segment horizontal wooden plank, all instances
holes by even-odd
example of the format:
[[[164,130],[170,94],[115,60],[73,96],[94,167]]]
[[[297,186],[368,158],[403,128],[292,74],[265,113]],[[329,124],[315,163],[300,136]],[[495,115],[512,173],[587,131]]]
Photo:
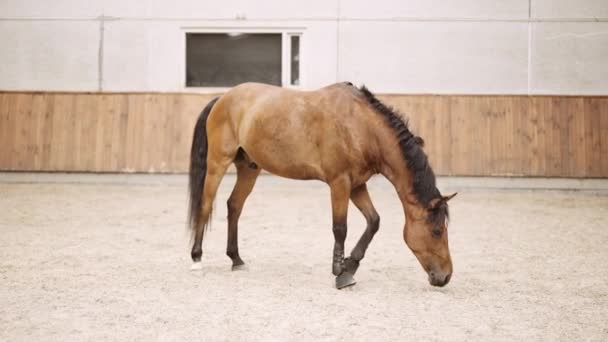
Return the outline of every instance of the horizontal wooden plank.
[[[409,118],[411,129],[426,140],[425,148],[437,175],[450,175],[493,176],[608,177],[608,97],[528,96],[404,95],[383,95],[381,99],[394,107]],[[203,106],[216,95],[167,93],[68,93],[0,92],[0,170],[48,171],[119,172],[187,172],[190,146],[194,124]]]

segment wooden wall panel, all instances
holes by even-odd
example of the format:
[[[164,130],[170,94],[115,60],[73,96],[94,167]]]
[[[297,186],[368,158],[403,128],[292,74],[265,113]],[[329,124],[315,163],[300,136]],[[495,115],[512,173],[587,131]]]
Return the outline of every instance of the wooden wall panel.
[[[499,176],[532,176],[593,178],[608,177],[608,97],[560,96],[518,96],[410,95],[385,95],[380,98],[397,108],[410,119],[412,130],[426,139],[425,149],[437,174],[444,175]]]
[[[19,171],[150,172],[183,172],[187,170],[191,137],[195,121],[204,105],[211,99],[212,95],[165,94],[15,93],[0,93],[0,170]]]
[[[495,175],[573,177],[608,177],[608,97],[417,95],[385,95],[379,97],[407,116],[412,130],[426,140],[425,148],[437,175]],[[0,92],[0,170],[114,172],[187,172],[191,137],[195,121],[204,105],[216,95],[197,94],[61,93]]]
[[[596,99],[589,99],[588,101],[590,110],[588,112],[592,118],[599,117],[599,123],[594,119],[590,119],[593,123],[591,125],[595,131],[599,128],[599,140],[600,146],[598,149],[600,150],[601,166],[598,171],[601,176],[607,177],[608,173],[608,98],[601,98]]]

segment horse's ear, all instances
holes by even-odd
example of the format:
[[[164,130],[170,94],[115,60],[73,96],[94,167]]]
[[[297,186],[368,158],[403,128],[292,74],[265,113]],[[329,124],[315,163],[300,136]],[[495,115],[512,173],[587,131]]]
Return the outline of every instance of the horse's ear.
[[[442,196],[442,200],[445,202],[449,201],[451,199],[457,195],[457,192],[456,192],[452,194],[447,196]]]
[[[435,209],[440,206],[440,205],[443,201],[443,199],[442,197],[438,197],[433,199],[429,202],[428,209]]]
[[[446,203],[451,199],[457,195],[457,192],[447,196],[443,196],[435,198],[429,202],[428,209],[435,209],[439,207],[442,203]]]

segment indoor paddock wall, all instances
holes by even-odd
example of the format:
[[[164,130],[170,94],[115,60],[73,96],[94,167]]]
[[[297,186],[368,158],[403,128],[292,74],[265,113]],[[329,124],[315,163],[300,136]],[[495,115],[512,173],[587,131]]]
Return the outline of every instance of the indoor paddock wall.
[[[559,177],[608,177],[608,97],[562,96],[382,95],[381,99],[409,117],[412,130],[424,138],[426,151],[437,174],[442,175],[486,176],[499,175]],[[0,92],[0,171],[127,172],[187,172],[192,130],[200,111],[215,95],[163,93],[96,93]]]

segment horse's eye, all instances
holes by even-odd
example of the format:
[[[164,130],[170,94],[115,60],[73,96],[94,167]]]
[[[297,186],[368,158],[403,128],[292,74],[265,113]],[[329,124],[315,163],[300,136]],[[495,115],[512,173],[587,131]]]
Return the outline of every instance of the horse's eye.
[[[432,233],[433,237],[440,237],[442,232],[441,229],[436,228],[432,230]]]

